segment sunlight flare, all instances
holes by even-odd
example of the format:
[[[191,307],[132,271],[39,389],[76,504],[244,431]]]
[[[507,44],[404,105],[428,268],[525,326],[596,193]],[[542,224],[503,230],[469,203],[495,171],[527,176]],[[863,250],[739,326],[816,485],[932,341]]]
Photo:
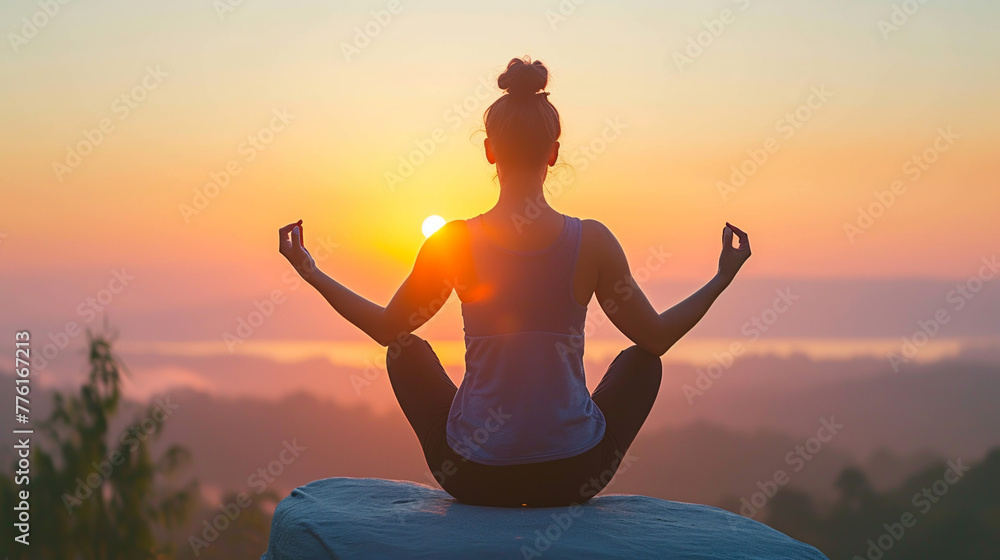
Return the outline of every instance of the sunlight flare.
[[[445,219],[437,215],[432,215],[424,220],[421,228],[424,236],[429,237],[446,224]]]

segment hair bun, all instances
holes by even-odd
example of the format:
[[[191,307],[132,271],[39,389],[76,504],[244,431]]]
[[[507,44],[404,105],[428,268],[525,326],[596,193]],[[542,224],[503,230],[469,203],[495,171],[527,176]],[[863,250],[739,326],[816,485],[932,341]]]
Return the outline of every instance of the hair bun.
[[[499,88],[507,91],[509,95],[528,96],[539,92],[546,87],[548,77],[548,70],[541,61],[531,61],[529,57],[525,59],[515,58],[508,63],[506,70],[498,77],[497,82]]]

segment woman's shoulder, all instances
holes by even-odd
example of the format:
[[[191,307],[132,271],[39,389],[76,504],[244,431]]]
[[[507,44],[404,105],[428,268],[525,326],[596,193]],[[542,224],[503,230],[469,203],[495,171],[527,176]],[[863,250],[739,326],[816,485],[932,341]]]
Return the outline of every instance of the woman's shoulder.
[[[580,220],[582,225],[581,244],[581,252],[585,262],[604,263],[622,253],[621,245],[615,236],[607,226],[598,220],[590,219]]]
[[[582,234],[585,240],[589,240],[595,243],[600,244],[611,242],[617,243],[615,236],[607,226],[601,222],[595,219],[586,219],[578,218],[581,223]]]
[[[462,244],[467,240],[468,236],[468,220],[457,219],[447,222],[442,226],[425,241],[425,245],[436,247],[443,249],[449,248],[453,248],[458,244]]]
[[[453,220],[447,222],[425,240],[418,256],[418,260],[423,259],[449,278],[459,278],[464,276],[471,260],[468,230],[466,220]]]

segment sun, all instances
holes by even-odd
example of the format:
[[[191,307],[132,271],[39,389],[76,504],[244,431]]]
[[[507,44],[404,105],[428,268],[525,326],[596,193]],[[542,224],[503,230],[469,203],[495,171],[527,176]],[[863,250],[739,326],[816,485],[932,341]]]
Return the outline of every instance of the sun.
[[[425,237],[429,237],[446,224],[446,220],[440,216],[436,215],[432,215],[424,220],[421,229]]]

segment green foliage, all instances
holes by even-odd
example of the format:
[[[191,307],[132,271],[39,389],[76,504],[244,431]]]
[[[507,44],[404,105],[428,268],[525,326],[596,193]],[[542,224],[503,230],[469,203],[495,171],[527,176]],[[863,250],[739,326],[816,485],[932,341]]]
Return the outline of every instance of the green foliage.
[[[161,434],[165,418],[162,411],[151,405],[117,437],[109,438],[109,427],[120,407],[122,375],[128,371],[113,352],[110,337],[88,333],[89,376],[78,395],[55,394],[53,413],[36,429],[35,438],[41,435],[45,442],[33,441],[32,472],[29,486],[32,516],[29,548],[19,545],[10,549],[10,559],[30,558],[96,560],[140,560],[150,558],[174,558],[172,546],[158,543],[157,535],[168,532],[184,521],[198,502],[198,487],[194,480],[178,490],[167,483],[191,460],[183,447],[172,446],[156,461],[151,456],[151,445]],[[6,506],[0,514],[0,537],[6,545],[14,541],[13,512]],[[17,488],[10,477],[0,476],[0,496],[4,504],[12,503]]]
[[[195,517],[203,521],[193,527],[187,541],[182,544],[177,556],[179,560],[224,560],[250,558],[257,558],[268,548],[268,538],[271,526],[272,514],[263,506],[267,504],[272,509],[280,500],[280,496],[269,490],[254,496],[248,507],[242,509],[237,519],[231,522],[226,530],[218,532],[214,540],[208,541],[204,536],[205,526],[221,513],[219,507],[207,507]],[[238,492],[230,492],[222,497],[222,504],[234,504],[239,502]],[[192,539],[202,539],[197,541],[192,544]]]
[[[819,513],[807,495],[794,489],[784,489],[769,503],[767,524],[795,538],[814,545],[832,559],[937,560],[944,558],[961,558],[965,560],[994,560],[1000,557],[1000,449],[995,449],[979,464],[956,478],[952,463],[931,467],[913,476],[896,489],[880,494],[873,490],[863,472],[855,468],[844,469],[836,483],[840,499],[824,514]]]

